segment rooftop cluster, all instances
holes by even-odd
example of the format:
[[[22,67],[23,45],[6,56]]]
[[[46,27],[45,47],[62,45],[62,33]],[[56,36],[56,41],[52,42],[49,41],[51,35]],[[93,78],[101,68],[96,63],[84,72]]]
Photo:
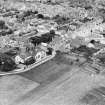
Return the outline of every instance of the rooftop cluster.
[[[102,0],[23,0],[15,1],[3,0],[1,1],[0,10],[0,39],[2,43],[1,45],[0,43],[0,52],[2,53],[6,52],[10,49],[18,48],[25,53],[26,49],[29,49],[29,46],[36,47],[34,46],[39,45],[42,43],[40,42],[46,43],[57,51],[59,50],[60,51],[64,53],[74,53],[81,56],[81,55],[87,58],[91,57],[93,59],[98,59],[99,52],[103,51],[105,43],[105,12],[104,1]]]

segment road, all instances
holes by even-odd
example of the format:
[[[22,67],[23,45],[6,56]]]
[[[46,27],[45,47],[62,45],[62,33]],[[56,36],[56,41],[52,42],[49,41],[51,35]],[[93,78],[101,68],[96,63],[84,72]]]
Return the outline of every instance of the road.
[[[81,68],[77,66],[71,66],[65,59],[60,56],[58,56],[53,59],[41,65],[34,69],[24,73],[22,73],[18,75],[14,75],[4,76],[0,77],[0,105],[83,105],[87,104],[94,105],[105,105],[105,101],[104,97],[105,93],[105,79],[104,75],[99,75],[97,74],[91,75],[90,72],[84,72],[84,69]]]

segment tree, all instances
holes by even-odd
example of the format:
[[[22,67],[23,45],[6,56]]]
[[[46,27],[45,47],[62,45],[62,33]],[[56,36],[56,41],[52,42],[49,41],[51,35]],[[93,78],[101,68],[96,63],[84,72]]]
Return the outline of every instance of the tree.
[[[44,15],[40,14],[38,14],[37,17],[41,19],[44,19]]]
[[[89,57],[93,57],[91,56],[99,50],[96,49],[87,47],[86,45],[82,45],[77,48],[74,48],[70,50],[75,53],[81,54],[86,58],[88,59]]]
[[[2,20],[0,20],[0,29],[3,29],[5,25],[5,22]]]
[[[0,54],[0,70],[4,72],[6,72],[14,70],[16,68],[16,64],[15,63],[11,58],[11,57],[5,54],[1,53]]]

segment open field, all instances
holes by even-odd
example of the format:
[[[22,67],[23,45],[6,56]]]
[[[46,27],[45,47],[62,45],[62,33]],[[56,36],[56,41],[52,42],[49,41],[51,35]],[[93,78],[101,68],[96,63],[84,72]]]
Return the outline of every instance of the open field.
[[[105,90],[100,89],[100,87],[105,87],[105,77],[101,75],[92,75],[88,72],[84,72],[84,70],[82,70],[82,68],[74,66],[71,66],[67,64],[62,63],[61,60],[54,59],[47,62],[45,63],[36,68],[25,73],[19,74],[21,75],[13,75],[0,77],[0,104],[3,105],[48,105],[73,105],[83,105],[88,102],[91,105],[95,105],[97,104],[93,104],[99,100],[100,98],[100,103],[101,103],[101,100],[104,104],[104,94]],[[92,101],[93,100],[89,97],[94,97],[92,98],[97,101],[94,102]],[[93,90],[96,88],[98,90]],[[97,105],[103,105],[101,104],[99,104]]]

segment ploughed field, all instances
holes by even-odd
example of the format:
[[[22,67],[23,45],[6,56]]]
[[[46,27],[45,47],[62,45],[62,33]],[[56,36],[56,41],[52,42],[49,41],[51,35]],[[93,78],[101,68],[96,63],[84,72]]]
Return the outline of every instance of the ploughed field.
[[[0,104],[3,105],[54,105],[83,105],[87,104],[92,105],[104,105],[105,103],[104,94],[105,96],[105,79],[104,75],[90,73],[90,71],[88,72],[89,71],[83,72],[86,70],[81,67],[73,65],[62,56],[61,55],[57,55],[56,57],[49,61],[27,72],[17,75],[12,75],[4,76],[0,77]]]

